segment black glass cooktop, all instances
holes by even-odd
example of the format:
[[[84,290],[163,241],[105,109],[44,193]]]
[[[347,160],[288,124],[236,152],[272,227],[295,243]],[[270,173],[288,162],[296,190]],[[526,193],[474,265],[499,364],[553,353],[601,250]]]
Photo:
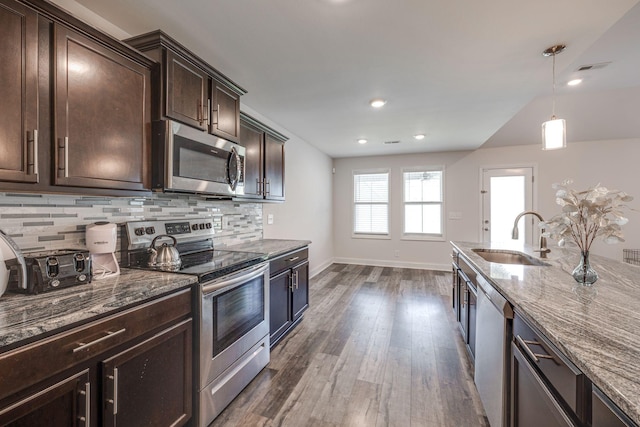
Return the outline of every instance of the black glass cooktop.
[[[238,252],[218,250],[206,250],[204,251],[181,255],[182,264],[180,269],[172,272],[198,276],[200,282],[205,282],[259,263],[266,260],[268,254],[245,252]],[[159,268],[143,267],[147,269],[162,270]]]

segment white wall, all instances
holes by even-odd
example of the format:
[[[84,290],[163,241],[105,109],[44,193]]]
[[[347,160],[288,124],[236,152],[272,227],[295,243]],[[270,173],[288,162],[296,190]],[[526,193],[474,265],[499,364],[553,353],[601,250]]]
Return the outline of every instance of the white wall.
[[[334,163],[336,170],[334,178],[334,255],[337,262],[363,263],[381,265],[450,269],[450,240],[478,241],[480,237],[480,168],[488,166],[501,166],[529,164],[537,166],[538,170],[534,185],[534,191],[537,195],[537,209],[545,219],[559,212],[551,185],[567,178],[573,179],[575,189],[585,189],[599,183],[607,187],[619,189],[637,197],[631,204],[640,210],[640,139],[629,140],[601,141],[570,143],[566,149],[554,151],[542,151],[538,145],[481,149],[470,152],[452,152],[444,153],[336,159]],[[402,212],[402,199],[401,167],[422,165],[445,165],[445,219],[450,211],[462,212],[462,220],[445,220],[445,242],[408,241],[401,240]],[[352,171],[370,168],[391,168],[391,239],[386,240],[352,239]],[[593,243],[592,252],[622,261],[622,248],[640,248],[640,211],[629,212],[630,223],[623,227],[626,243],[615,245],[607,245],[601,242]],[[395,250],[399,250],[399,258],[394,257]]]
[[[243,111],[290,138],[285,145],[285,171],[286,201],[282,203],[263,203],[263,228],[264,238],[299,239],[312,241],[309,251],[311,276],[315,275],[332,263],[333,257],[332,159],[295,135],[246,106],[242,106]],[[273,215],[274,224],[267,224],[268,214]]]

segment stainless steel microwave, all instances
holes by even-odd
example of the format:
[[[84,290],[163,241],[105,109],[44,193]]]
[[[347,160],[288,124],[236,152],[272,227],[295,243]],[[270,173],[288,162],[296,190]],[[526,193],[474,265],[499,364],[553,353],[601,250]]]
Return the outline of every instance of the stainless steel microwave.
[[[236,197],[244,194],[244,167],[245,147],[177,122],[169,120],[153,121],[152,172],[152,186],[154,190],[161,191],[194,193]]]

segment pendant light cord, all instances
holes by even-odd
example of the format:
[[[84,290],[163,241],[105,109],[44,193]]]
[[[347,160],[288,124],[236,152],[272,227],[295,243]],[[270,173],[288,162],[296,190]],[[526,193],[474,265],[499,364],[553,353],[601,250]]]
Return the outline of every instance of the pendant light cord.
[[[554,50],[552,57],[552,86],[553,90],[552,103],[552,119],[555,119],[555,114],[556,90],[555,69],[555,60],[556,54]]]

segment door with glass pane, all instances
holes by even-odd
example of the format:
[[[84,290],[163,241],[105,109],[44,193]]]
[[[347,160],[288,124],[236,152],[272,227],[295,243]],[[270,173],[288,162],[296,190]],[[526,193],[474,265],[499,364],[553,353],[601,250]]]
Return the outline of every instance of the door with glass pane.
[[[482,238],[484,242],[507,242],[512,243],[512,233],[515,219],[519,213],[533,209],[533,167],[523,167],[521,168],[483,168],[482,173],[482,202],[483,206],[482,219]],[[519,220],[519,242],[531,244],[537,222],[533,222],[534,217],[527,215]]]

